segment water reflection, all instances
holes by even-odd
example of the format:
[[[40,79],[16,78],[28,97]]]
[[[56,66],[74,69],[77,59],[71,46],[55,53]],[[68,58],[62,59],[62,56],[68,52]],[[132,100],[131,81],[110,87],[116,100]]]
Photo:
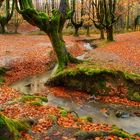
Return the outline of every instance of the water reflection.
[[[44,85],[46,81],[47,81],[49,76],[51,73],[51,71],[47,72],[46,72],[42,74],[30,77],[27,78],[22,80],[23,81],[19,81],[11,85],[12,88],[16,89],[16,90],[24,93],[25,94],[34,94],[40,92],[44,89],[45,89],[45,86]]]

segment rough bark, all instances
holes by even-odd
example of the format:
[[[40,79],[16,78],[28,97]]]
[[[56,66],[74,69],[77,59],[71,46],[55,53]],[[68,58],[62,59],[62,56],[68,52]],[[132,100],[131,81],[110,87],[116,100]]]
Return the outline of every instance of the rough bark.
[[[74,36],[79,36],[79,32],[77,31],[80,29],[75,27],[75,31]]]
[[[104,32],[104,30],[102,28],[100,31],[100,39],[105,39]]]
[[[89,37],[90,35],[90,27],[88,25],[86,35],[87,36]]]
[[[111,26],[106,29],[107,35],[107,40],[110,41],[114,41],[113,32],[113,26]]]
[[[68,53],[66,49],[65,43],[61,40],[59,34],[55,31],[51,31],[51,34],[50,32],[49,37],[52,43],[53,48],[57,56],[59,67],[59,68],[63,69],[66,65],[67,67],[67,65],[69,61]]]

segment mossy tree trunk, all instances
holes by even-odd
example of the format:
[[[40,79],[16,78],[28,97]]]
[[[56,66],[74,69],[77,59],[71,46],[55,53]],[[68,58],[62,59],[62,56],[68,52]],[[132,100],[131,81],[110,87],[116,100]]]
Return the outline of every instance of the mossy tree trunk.
[[[69,60],[67,49],[66,50],[65,44],[61,39],[58,32],[54,29],[56,28],[52,29],[53,30],[49,33],[49,37],[52,43],[53,48],[56,54],[58,61],[59,69],[63,69],[68,64]]]
[[[0,15],[0,19],[1,31],[0,29],[1,34],[4,34],[6,32],[5,28],[8,23],[12,17],[14,9],[14,0],[6,0],[5,3],[5,15]],[[0,9],[2,5],[2,1],[0,4]],[[11,3],[12,1],[12,5]]]
[[[71,18],[72,14],[72,13],[69,9],[67,0],[61,0],[59,9],[53,9],[51,17],[46,14],[46,13],[35,10],[33,4],[31,0],[25,0],[27,1],[19,0],[19,5],[17,0],[16,0],[16,6],[17,10],[23,17],[26,21],[33,25],[38,27],[48,35],[52,44],[54,50],[56,54],[58,63],[58,69],[56,70],[61,70],[65,68],[68,64],[69,63],[75,63],[79,62],[76,58],[72,57],[72,56],[67,50],[65,43],[63,39],[63,35],[62,33],[64,25],[67,19]],[[19,6],[20,4],[20,8]]]

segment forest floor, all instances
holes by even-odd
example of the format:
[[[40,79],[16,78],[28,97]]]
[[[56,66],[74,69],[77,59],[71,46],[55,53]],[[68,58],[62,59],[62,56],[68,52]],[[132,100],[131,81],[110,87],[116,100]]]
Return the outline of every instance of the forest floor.
[[[2,108],[5,115],[11,118],[16,118],[20,119],[28,116],[30,118],[37,119],[37,123],[32,126],[32,133],[29,134],[22,132],[21,133],[25,140],[31,140],[36,138],[40,140],[68,140],[75,140],[73,134],[77,129],[89,131],[93,131],[100,130],[109,131],[111,128],[111,126],[105,124],[101,124],[86,122],[81,119],[75,119],[74,115],[70,113],[62,114],[63,110],[57,107],[45,105],[38,105],[33,104],[39,101],[38,98],[22,101],[24,95],[18,91],[9,87],[12,84],[17,81],[36,74],[42,73],[47,70],[49,70],[53,67],[53,63],[56,59],[51,45],[47,36],[43,35],[0,35],[0,66],[7,66],[10,70],[6,74],[5,79],[5,83],[0,89],[0,93],[2,93],[2,96],[0,96],[0,108]],[[86,52],[85,59],[89,59],[98,66],[103,67],[107,67],[111,69],[123,70],[135,73],[140,74],[140,32],[134,32],[130,33],[116,35],[115,41],[111,43],[105,43],[105,41],[100,42],[95,35],[88,38],[91,39],[95,39],[93,43],[100,47],[91,50],[87,50],[83,47],[85,42],[81,41],[85,39],[85,36],[81,36],[77,38],[70,36],[65,36],[65,40],[68,48],[71,53],[75,56],[80,56]],[[50,87],[49,92],[53,93],[55,96],[70,97],[71,92],[65,88],[59,87],[51,88]],[[114,102],[131,106],[140,107],[140,103],[121,99],[115,97],[109,100],[109,102]],[[81,103],[81,101],[91,97],[85,93],[83,93],[76,91],[72,91],[75,96],[76,100]],[[104,138],[97,137],[96,140],[100,140],[104,139],[107,140],[112,139],[121,140],[123,139],[112,136]],[[36,96],[42,96],[46,97],[46,91],[41,93],[37,93]],[[53,128],[55,120],[55,115],[57,118],[57,127]],[[108,103],[108,97],[100,100]],[[46,132],[46,130],[49,130],[50,136]],[[106,112],[106,108],[100,111]],[[74,129],[68,129],[72,127]],[[56,131],[59,129],[61,131]],[[67,129],[64,129],[63,126]]]

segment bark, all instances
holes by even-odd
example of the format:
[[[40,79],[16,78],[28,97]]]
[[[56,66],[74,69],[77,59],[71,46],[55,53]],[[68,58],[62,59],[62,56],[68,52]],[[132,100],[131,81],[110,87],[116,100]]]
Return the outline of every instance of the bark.
[[[18,32],[18,27],[20,26],[16,25],[15,24],[15,28],[14,33],[17,34]]]
[[[111,26],[106,29],[107,33],[107,41],[114,41],[113,32],[113,26]]]
[[[67,65],[69,61],[68,53],[66,49],[65,43],[60,39],[59,35],[60,34],[56,32],[58,31],[51,31],[49,35],[49,37],[51,41],[52,45],[57,57],[59,68],[59,69],[63,69],[66,65],[67,67]]]
[[[5,27],[6,26],[1,24],[1,34],[5,34],[6,30]]]
[[[55,52],[57,57],[58,67],[56,72],[63,70],[68,64],[69,63],[77,63],[81,62],[81,61],[75,58],[68,52],[64,41],[61,39],[60,35],[61,34],[56,31],[58,30],[55,30],[55,27],[48,35],[52,44],[54,51]]]
[[[79,36],[79,31],[78,33],[79,28],[75,27],[75,31],[74,36],[78,36],[77,37]]]
[[[100,31],[100,39],[105,39],[104,32],[104,30],[102,28]]]
[[[89,38],[90,34],[90,27],[87,27],[87,32],[86,34]]]

